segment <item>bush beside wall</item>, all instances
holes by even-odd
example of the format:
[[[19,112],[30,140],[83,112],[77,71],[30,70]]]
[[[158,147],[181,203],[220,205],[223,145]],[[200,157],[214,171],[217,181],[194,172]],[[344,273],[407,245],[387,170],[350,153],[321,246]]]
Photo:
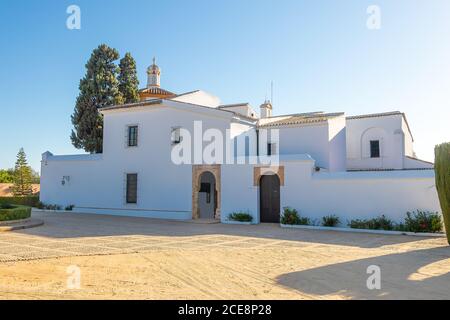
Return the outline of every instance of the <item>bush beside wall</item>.
[[[324,216],[322,219],[322,226],[327,227],[337,227],[340,223],[340,219],[338,216],[334,215],[327,215],[329,216]]]
[[[283,209],[283,214],[281,218],[281,224],[288,225],[311,225],[311,221],[309,218],[305,217],[301,217],[296,209],[290,207],[286,207],[284,208]]]
[[[10,205],[4,204],[0,206],[0,221],[9,221],[25,219],[29,218],[31,215],[31,207],[22,206],[16,205]]]
[[[235,212],[229,215],[229,220],[233,221],[244,222],[252,222],[254,217],[247,212]]]
[[[19,205],[24,206],[35,207],[39,201],[39,197],[37,196],[31,196],[27,197],[0,197],[0,204],[8,204]]]
[[[416,210],[416,211],[407,213],[403,223],[396,223],[389,219],[383,215],[375,218],[362,220],[358,219],[351,220],[348,224],[349,228],[360,229],[394,231],[413,232],[418,233],[422,232],[431,233],[436,233],[441,232],[443,226],[441,217],[439,213]]]
[[[350,221],[348,225],[350,228],[357,229],[383,230],[394,230],[394,225],[392,221],[383,215],[380,216],[375,218],[369,219],[355,219]]]

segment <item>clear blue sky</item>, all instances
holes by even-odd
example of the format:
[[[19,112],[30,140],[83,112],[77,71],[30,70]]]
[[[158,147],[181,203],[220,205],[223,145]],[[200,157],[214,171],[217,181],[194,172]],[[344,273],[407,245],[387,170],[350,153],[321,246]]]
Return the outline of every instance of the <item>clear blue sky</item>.
[[[434,144],[450,140],[450,0],[371,0],[322,1],[302,0],[263,1],[259,0],[219,0],[159,1],[115,0],[65,1],[43,0],[38,1],[2,0],[0,4],[0,68],[0,168],[13,167],[18,148],[24,147],[33,168],[40,171],[40,154],[47,150],[57,154],[81,153],[71,146],[69,136],[71,128],[70,118],[78,91],[78,84],[85,72],[84,66],[93,49],[103,42],[117,49],[122,55],[129,50],[137,61],[139,76],[142,86],[146,81],[145,70],[155,55],[162,70],[162,87],[175,92],[203,89],[220,97],[224,103],[249,102],[256,107],[270,94],[270,80],[275,81],[274,114],[314,111],[343,111],[350,115],[395,110],[406,112],[416,141],[415,148],[419,157],[432,161]],[[76,3],[81,9],[81,30],[66,29],[67,7]],[[367,7],[373,3],[381,7],[381,30],[367,29]]]

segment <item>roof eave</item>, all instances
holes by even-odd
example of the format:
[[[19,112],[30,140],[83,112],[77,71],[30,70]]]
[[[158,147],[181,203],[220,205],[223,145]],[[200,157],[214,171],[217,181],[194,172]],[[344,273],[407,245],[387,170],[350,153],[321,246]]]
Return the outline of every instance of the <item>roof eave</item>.
[[[147,100],[135,103],[126,104],[109,106],[101,108],[98,109],[99,112],[103,114],[106,111],[111,111],[127,109],[139,107],[144,107],[150,105],[156,105],[161,104],[163,103],[163,99],[153,99],[151,100]]]

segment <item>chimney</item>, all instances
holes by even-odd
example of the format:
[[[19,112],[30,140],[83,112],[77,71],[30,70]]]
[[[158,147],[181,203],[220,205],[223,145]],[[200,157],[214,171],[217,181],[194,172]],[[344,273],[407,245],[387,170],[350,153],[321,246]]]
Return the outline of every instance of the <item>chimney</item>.
[[[266,100],[260,107],[260,118],[267,118],[272,116],[272,105],[270,101]]]

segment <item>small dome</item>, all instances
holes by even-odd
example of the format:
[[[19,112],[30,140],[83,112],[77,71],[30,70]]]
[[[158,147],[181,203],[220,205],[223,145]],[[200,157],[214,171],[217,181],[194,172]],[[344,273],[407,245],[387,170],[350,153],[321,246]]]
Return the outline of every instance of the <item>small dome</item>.
[[[148,67],[147,72],[149,74],[155,74],[159,75],[161,72],[160,68],[156,65],[156,60],[157,59],[153,58],[153,63],[152,65]]]

